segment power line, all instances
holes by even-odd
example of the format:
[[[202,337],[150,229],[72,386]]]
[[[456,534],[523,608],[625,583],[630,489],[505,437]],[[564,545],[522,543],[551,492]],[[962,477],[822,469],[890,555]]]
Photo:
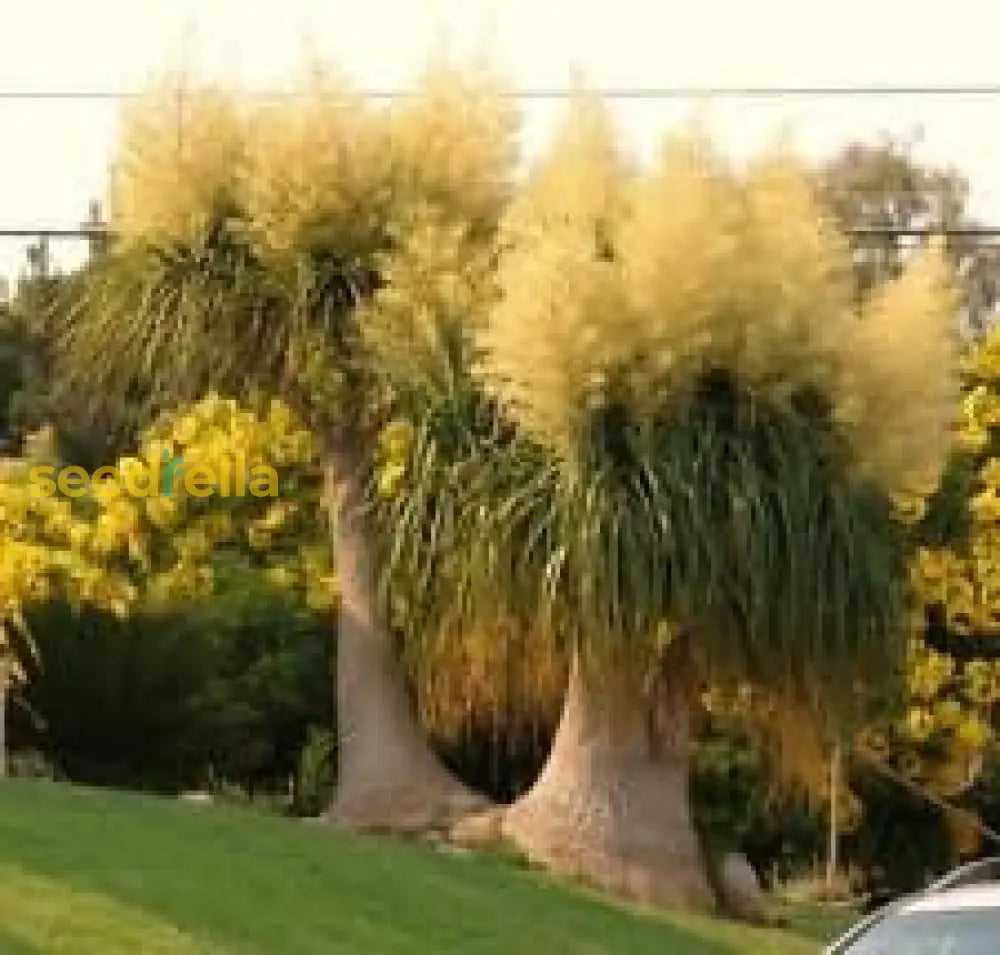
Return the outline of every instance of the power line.
[[[78,238],[82,239],[111,237],[107,230],[96,228],[46,228],[0,228],[0,238]]]
[[[870,237],[902,238],[963,237],[983,237],[1000,238],[1000,226],[971,226],[942,229],[926,228],[894,228],[864,227],[845,230],[850,235],[857,238]]]
[[[1000,226],[973,226],[942,229],[926,228],[895,228],[863,227],[844,230],[846,234],[853,238],[945,238],[1000,239]],[[71,228],[55,228],[43,227],[20,227],[0,228],[0,238],[114,238],[114,233],[99,226]]]
[[[625,87],[598,88],[589,91],[608,100],[663,100],[713,98],[718,99],[761,99],[792,97],[833,98],[918,96],[927,97],[1000,97],[1000,84],[962,85],[873,85],[844,86],[731,86]],[[0,101],[35,100],[71,100],[115,101],[136,98],[143,94],[134,91],[114,90],[64,90],[24,89],[20,90],[0,90]],[[560,87],[538,87],[498,92],[501,97],[520,100],[564,100],[574,96],[574,90]],[[367,99],[390,100],[420,95],[418,90],[373,88],[357,90],[357,95]],[[258,90],[247,93],[251,98],[268,99],[298,98],[309,94],[305,91]]]

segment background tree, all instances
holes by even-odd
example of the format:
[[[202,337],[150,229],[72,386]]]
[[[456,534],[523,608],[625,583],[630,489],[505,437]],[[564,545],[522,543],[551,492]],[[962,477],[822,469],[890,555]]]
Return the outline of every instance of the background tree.
[[[855,275],[860,290],[867,290],[880,280],[899,275],[906,257],[918,242],[913,236],[892,235],[893,231],[929,229],[973,229],[979,224],[967,212],[968,184],[955,169],[920,165],[907,145],[888,139],[873,143],[851,143],[821,167],[817,175],[822,195],[844,230],[870,230],[875,234],[852,239]],[[981,334],[989,324],[1000,289],[1000,259],[997,248],[974,236],[951,236],[947,244],[950,257],[960,276],[966,329],[973,334]]]
[[[78,272],[26,278],[18,283],[16,295],[0,312],[0,411],[8,453],[18,454],[24,437],[43,428],[53,428],[62,453],[73,463],[91,470],[111,460],[136,443],[142,426],[148,423],[141,401],[123,401],[94,413],[95,409],[80,404],[75,396],[61,389],[55,380],[59,338],[64,326],[68,305],[81,290],[86,273],[95,266],[92,260]]]

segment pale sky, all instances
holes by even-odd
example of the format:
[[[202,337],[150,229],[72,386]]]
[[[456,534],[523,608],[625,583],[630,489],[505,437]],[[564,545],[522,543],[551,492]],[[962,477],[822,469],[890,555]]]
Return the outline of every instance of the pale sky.
[[[897,85],[968,85],[1000,83],[996,38],[1000,14],[989,0],[906,0],[827,0],[699,0],[674,3],[651,0],[354,0],[36,0],[0,0],[0,94],[18,91],[134,91],[160,71],[183,60],[194,72],[233,78],[251,87],[272,88],[288,79],[308,54],[330,61],[366,88],[404,88],[434,50],[446,50],[453,60],[484,56],[516,89],[565,87],[579,74],[593,88]],[[1000,97],[980,97],[804,98],[715,102],[708,119],[720,145],[741,155],[765,146],[789,125],[802,152],[809,157],[827,155],[850,139],[873,139],[883,132],[909,139],[922,129],[918,156],[956,166],[972,181],[974,213],[1000,226]],[[0,223],[7,227],[74,227],[85,217],[88,199],[102,196],[118,105],[108,100],[5,100],[0,95]],[[696,102],[645,100],[613,103],[624,133],[640,152],[647,150],[664,130],[704,111]],[[540,142],[561,105],[538,101],[524,104],[528,148]],[[17,272],[23,259],[22,242],[0,244],[0,272]]]

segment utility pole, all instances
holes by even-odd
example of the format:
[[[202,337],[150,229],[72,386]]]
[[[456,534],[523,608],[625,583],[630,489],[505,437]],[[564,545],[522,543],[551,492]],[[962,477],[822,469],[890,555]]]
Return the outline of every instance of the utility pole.
[[[91,200],[88,206],[88,217],[81,225],[82,231],[86,233],[90,257],[92,258],[104,249],[106,225],[103,219],[102,208],[100,200]]]
[[[38,237],[37,243],[29,245],[27,252],[29,271],[29,277],[45,279],[49,274],[49,237],[43,234]]]

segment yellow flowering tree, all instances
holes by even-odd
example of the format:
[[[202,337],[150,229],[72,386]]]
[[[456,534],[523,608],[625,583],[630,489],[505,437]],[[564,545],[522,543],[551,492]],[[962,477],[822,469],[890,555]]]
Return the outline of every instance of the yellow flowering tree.
[[[985,753],[995,738],[995,710],[1000,698],[1000,466],[995,427],[1000,421],[1000,336],[994,331],[970,351],[964,362],[965,387],[954,437],[955,450],[950,484],[943,485],[933,497],[910,498],[910,514],[920,540],[910,568],[915,599],[907,657],[907,706],[901,719],[890,728],[876,728],[862,734],[858,741],[862,750],[895,763],[901,772],[945,798],[957,796],[976,778]]]
[[[317,606],[333,607],[335,598],[330,561],[316,554],[327,533],[321,511],[321,481],[315,437],[285,404],[276,399],[239,402],[213,395],[161,417],[147,432],[136,456],[149,469],[173,458],[183,462],[175,471],[171,491],[135,499],[119,494],[102,495],[97,525],[119,522],[137,527],[145,574],[144,585],[147,599],[168,599],[211,592],[211,560],[218,551],[234,550],[266,560],[268,573],[277,581],[302,583]],[[118,467],[128,467],[127,458]]]
[[[52,433],[42,432],[29,437],[25,456],[0,462],[0,519],[3,523],[3,622],[21,627],[24,607],[62,594],[74,603],[90,602],[124,617],[136,606],[211,594],[213,558],[228,550],[252,556],[275,582],[302,588],[315,609],[335,607],[336,592],[321,513],[320,479],[315,440],[281,401],[258,402],[257,407],[214,395],[158,419],[135,454],[118,460],[113,471],[77,486],[72,497],[42,487],[38,468],[60,469]],[[252,472],[259,467],[271,468],[277,480],[273,495],[225,494],[227,471]],[[202,479],[188,484],[181,471],[168,494],[156,481],[156,469],[174,455],[182,456],[185,470],[202,469]],[[136,466],[145,470],[141,497],[131,494],[120,478]]]
[[[7,699],[29,676],[37,647],[25,622],[40,605],[54,600],[93,605],[120,615],[166,611],[193,600],[214,601],[242,573],[243,586],[271,587],[299,598],[316,613],[333,613],[337,597],[320,494],[321,484],[315,438],[279,400],[237,401],[212,395],[159,417],[135,451],[71,487],[69,496],[44,477],[62,470],[51,431],[29,436],[23,458],[0,461],[0,514],[4,523],[5,608],[0,625],[0,758],[4,752],[3,716]],[[163,479],[168,460],[174,460],[171,481]],[[264,470],[270,479],[255,482],[252,476]]]
[[[32,653],[34,645],[24,620],[31,606],[61,595],[75,605],[89,603],[124,616],[137,592],[131,580],[127,531],[118,535],[99,534],[93,522],[75,512],[71,500],[39,494],[30,479],[31,468],[52,460],[54,449],[51,435],[42,433],[29,440],[24,458],[0,458],[0,759],[6,772],[6,710],[9,693],[26,678],[24,652]]]
[[[96,474],[72,496],[42,490],[38,467],[60,468],[51,434],[32,435],[24,458],[3,460],[0,488],[0,515],[4,522],[5,612],[16,617],[25,602],[48,599],[55,587],[63,587],[70,598],[100,604],[124,616],[136,600],[174,599],[211,591],[211,559],[217,552],[232,548],[267,559],[276,579],[300,579],[318,607],[333,607],[336,597],[331,563],[316,552],[326,533],[321,517],[321,484],[315,440],[281,401],[258,402],[257,406],[211,395],[194,404],[161,416],[147,433],[136,454],[118,459],[112,473]],[[259,468],[271,469],[276,482],[272,493],[224,493],[241,489],[236,477]],[[172,488],[165,493],[155,475],[167,459],[176,455],[183,459]],[[143,468],[142,495],[132,494],[120,478],[134,468]],[[197,481],[184,481],[184,472],[202,471]]]
[[[334,608],[337,596],[328,549],[322,546],[327,533],[322,513],[321,481],[315,437],[278,399],[239,402],[213,394],[160,416],[146,433],[135,453],[117,460],[114,473],[103,477],[96,471],[86,496],[73,501],[76,511],[88,520],[90,546],[99,550],[127,547],[135,595],[147,607],[180,599],[207,596],[213,592],[213,566],[220,554],[233,553],[253,560],[274,583],[302,589],[315,609]],[[123,477],[134,468],[143,470],[143,478],[133,483],[145,493],[131,494]],[[172,475],[169,488],[162,477],[168,469]]]

